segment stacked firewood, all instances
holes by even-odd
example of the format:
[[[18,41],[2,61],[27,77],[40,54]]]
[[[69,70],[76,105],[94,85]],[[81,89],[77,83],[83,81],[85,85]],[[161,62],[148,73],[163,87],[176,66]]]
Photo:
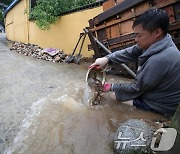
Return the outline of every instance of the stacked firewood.
[[[64,50],[60,50],[52,48],[48,48],[44,49],[40,47],[37,45],[28,44],[16,42],[14,43],[13,43],[10,49],[11,50],[13,50],[17,52],[17,53],[21,53],[25,55],[26,56],[31,56],[38,59],[41,59],[53,62],[64,62],[67,57],[67,55],[62,51]]]

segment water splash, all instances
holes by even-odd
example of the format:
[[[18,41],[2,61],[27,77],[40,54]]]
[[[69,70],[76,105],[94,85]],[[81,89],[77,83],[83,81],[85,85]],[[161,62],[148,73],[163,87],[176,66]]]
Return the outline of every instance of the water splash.
[[[92,95],[91,96],[92,90],[87,86],[81,83],[76,83],[79,87],[72,87],[72,82],[63,91],[61,88],[57,88],[54,92],[50,94],[46,97],[34,103],[27,114],[27,117],[24,119],[20,128],[20,131],[17,135],[12,144],[4,153],[9,154],[29,154],[36,153],[41,154],[48,153],[57,154],[55,153],[72,154],[86,153],[103,154],[109,154],[113,153],[112,148],[112,144],[113,138],[115,131],[119,125],[119,123],[128,118],[135,117],[138,112],[142,115],[141,111],[132,112],[136,108],[131,108],[127,106],[122,104],[116,105],[117,101],[113,100],[108,96],[104,96],[104,103],[106,99],[105,105],[89,106],[88,101]]]
[[[83,98],[82,99],[82,103],[88,105],[90,105],[91,100],[94,98],[95,89],[89,86],[87,82],[85,85]]]

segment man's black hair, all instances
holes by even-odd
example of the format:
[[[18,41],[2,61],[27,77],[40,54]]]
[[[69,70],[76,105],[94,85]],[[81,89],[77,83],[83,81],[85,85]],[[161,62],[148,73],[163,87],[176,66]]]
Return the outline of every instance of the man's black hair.
[[[143,14],[136,18],[133,24],[133,27],[137,25],[142,25],[143,29],[149,31],[149,32],[153,32],[155,29],[160,28],[161,28],[165,36],[165,33],[166,35],[169,29],[169,19],[168,15],[164,10],[158,9],[151,9],[147,11],[143,13]]]

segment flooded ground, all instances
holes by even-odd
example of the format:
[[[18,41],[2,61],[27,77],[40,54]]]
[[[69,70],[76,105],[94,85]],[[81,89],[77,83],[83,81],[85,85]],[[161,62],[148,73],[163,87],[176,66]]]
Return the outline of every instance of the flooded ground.
[[[1,70],[1,80],[0,84],[1,96],[1,112],[0,117],[4,124],[1,124],[3,131],[1,134],[1,138],[8,138],[8,142],[3,142],[3,148],[1,148],[1,153],[28,154],[42,154],[46,153],[59,154],[109,154],[113,153],[112,147],[113,137],[120,123],[125,121],[130,118],[143,119],[150,122],[157,119],[163,118],[161,115],[137,109],[133,106],[130,106],[117,101],[112,93],[104,93],[102,99],[102,104],[95,106],[90,106],[85,96],[88,95],[88,89],[85,80],[87,69],[86,65],[67,64],[63,63],[59,64],[39,60],[16,53],[5,48],[5,43],[3,50],[1,49],[0,56],[2,65]],[[108,76],[108,82],[128,82],[131,80],[115,76]]]
[[[155,120],[157,117],[160,118],[160,116],[152,113],[139,110],[132,106],[126,105],[119,102],[112,98],[111,94],[105,94],[103,98],[103,104],[95,106],[91,106],[86,102],[83,101],[84,88],[85,84],[84,84],[83,80],[75,81],[74,82],[72,78],[66,85],[67,87],[63,89],[58,87],[54,92],[50,94],[46,97],[34,103],[31,108],[26,118],[21,125],[21,129],[7,153],[23,153],[27,154],[38,153],[51,153],[58,154],[56,153],[69,154],[89,154],[108,154],[113,153],[112,148],[112,143],[114,134],[120,123],[130,118],[144,119],[149,120]]]

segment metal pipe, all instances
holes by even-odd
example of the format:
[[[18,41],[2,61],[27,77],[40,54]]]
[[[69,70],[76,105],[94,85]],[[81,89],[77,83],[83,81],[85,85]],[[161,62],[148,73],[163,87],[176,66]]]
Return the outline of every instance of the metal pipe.
[[[13,2],[5,9],[3,13],[3,17],[5,18],[8,12],[17,4],[22,0],[13,0],[15,1],[11,1]]]
[[[124,64],[121,64],[121,65],[134,79],[136,76],[136,75],[129,67]],[[102,48],[108,53],[111,54],[112,52],[103,45],[99,40],[94,37],[93,37],[97,44]],[[88,33],[88,30],[86,29],[83,30]]]

